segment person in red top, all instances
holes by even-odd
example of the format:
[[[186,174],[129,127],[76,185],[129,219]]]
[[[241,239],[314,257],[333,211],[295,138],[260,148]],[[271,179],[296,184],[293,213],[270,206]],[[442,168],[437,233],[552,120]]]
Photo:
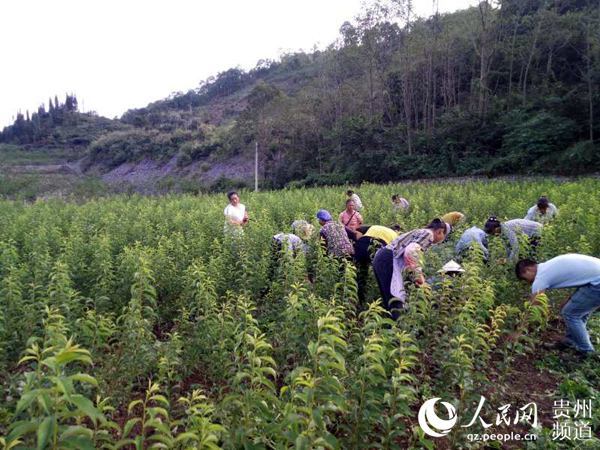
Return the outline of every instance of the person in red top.
[[[350,233],[355,234],[358,227],[362,225],[363,221],[361,214],[355,209],[355,202],[351,199],[346,200],[346,209],[340,213],[339,217],[339,221],[346,229]]]

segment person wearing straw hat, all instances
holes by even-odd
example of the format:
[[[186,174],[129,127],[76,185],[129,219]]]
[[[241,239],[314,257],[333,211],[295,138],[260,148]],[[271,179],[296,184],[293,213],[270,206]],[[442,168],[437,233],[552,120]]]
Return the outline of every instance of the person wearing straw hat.
[[[438,272],[442,275],[446,275],[452,277],[458,276],[459,275],[465,272],[465,271],[460,264],[453,260],[451,260],[445,264]]]
[[[427,283],[432,286],[432,289],[436,290],[440,288],[442,283],[447,279],[451,279],[456,278],[462,275],[465,271],[462,266],[453,260],[449,260],[443,267],[437,271],[438,275],[431,277],[427,279]]]

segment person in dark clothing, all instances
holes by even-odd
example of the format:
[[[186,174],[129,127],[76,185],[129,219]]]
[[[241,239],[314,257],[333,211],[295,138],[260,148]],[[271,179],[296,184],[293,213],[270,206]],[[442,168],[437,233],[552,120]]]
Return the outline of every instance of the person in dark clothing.
[[[360,303],[364,303],[369,269],[372,259],[379,248],[391,243],[398,235],[399,226],[395,225],[391,228],[378,225],[363,225],[356,230],[362,235],[354,244],[354,259],[357,269],[358,298]]]
[[[402,310],[406,309],[406,293],[404,289],[404,279],[405,272],[410,271],[413,275],[414,283],[420,286],[426,284],[419,260],[421,253],[427,250],[432,246],[443,241],[451,230],[451,226],[438,218],[433,220],[426,228],[413,230],[399,236],[386,246],[378,250],[372,264],[381,294],[383,305],[391,314],[394,321],[398,318]]]

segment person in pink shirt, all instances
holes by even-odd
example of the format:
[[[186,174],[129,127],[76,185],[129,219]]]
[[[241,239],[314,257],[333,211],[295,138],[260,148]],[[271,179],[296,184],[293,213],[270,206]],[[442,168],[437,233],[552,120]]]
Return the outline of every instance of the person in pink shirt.
[[[363,220],[361,214],[356,210],[354,201],[351,199],[346,200],[346,209],[340,213],[339,218],[339,222],[343,224],[348,231],[355,233],[358,227],[363,224]]]

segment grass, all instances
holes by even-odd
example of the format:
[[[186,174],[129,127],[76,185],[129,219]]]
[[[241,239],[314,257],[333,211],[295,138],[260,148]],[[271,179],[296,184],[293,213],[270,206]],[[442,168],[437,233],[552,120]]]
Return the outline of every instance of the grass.
[[[25,165],[55,164],[62,163],[77,157],[78,153],[68,149],[41,148],[25,149],[23,147],[11,144],[0,144],[0,166]]]

